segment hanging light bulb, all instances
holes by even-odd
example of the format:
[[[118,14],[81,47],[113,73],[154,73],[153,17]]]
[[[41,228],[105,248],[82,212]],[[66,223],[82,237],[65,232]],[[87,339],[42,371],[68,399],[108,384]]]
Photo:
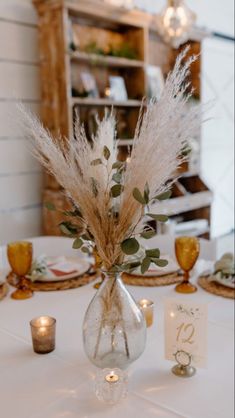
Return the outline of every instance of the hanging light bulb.
[[[178,48],[182,43],[186,42],[189,38],[189,34],[196,19],[196,14],[194,13],[185,5],[183,0],[168,0],[168,5],[164,9],[157,17],[157,28],[160,34],[166,42],[170,43],[174,48]]]

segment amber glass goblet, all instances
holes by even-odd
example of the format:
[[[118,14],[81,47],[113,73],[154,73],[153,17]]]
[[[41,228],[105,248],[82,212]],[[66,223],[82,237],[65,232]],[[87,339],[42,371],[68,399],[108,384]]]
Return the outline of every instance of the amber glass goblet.
[[[189,282],[190,274],[191,270],[195,264],[199,256],[200,246],[198,238],[194,237],[188,237],[184,236],[176,238],[175,243],[175,251],[176,257],[180,267],[184,272],[184,278],[182,282],[175,287],[175,290],[180,293],[193,293],[197,291],[197,287]]]
[[[24,241],[20,242],[15,242],[8,244],[7,248],[7,252],[8,260],[13,272],[19,279],[18,286],[17,290],[12,293],[11,296],[14,299],[26,299],[32,297],[33,292],[28,285],[28,281],[25,276],[29,272],[32,262],[32,258],[33,252],[32,243]]]

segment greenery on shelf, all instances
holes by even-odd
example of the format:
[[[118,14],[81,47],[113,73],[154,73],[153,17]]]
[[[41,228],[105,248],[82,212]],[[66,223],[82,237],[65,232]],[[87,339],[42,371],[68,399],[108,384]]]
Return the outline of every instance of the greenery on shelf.
[[[105,56],[110,56],[123,58],[132,59],[137,59],[137,53],[135,49],[130,44],[125,42],[119,47],[115,47],[111,45],[104,49],[99,46],[98,45],[96,41],[92,41],[87,44],[84,50],[86,52],[90,54],[93,54]]]

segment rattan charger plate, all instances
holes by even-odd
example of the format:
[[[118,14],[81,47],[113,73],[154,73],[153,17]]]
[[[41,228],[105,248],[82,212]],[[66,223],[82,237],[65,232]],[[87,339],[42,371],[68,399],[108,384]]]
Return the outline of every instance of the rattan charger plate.
[[[147,276],[142,276],[125,273],[122,274],[122,278],[124,283],[128,285],[143,286],[151,287],[156,286],[163,286],[175,284],[182,282],[183,276],[183,275],[178,272],[173,272],[175,273],[171,273],[160,276],[155,276],[151,277]]]
[[[92,282],[99,276],[99,272],[89,272],[88,272],[81,276],[72,279],[68,279],[61,281],[51,281],[43,282],[37,281],[33,282],[29,280],[27,281],[29,288],[33,291],[55,291],[72,289],[80,287]],[[7,275],[6,279],[9,284],[17,288],[18,286],[18,279],[12,271]]]
[[[7,295],[9,288],[7,284],[8,283],[3,282],[5,283],[0,283],[0,300],[1,300]]]
[[[208,281],[208,276],[200,276],[198,279],[198,283],[202,288],[210,293],[214,294],[218,296],[221,296],[226,298],[235,299],[235,289],[230,288],[218,283],[214,281]]]

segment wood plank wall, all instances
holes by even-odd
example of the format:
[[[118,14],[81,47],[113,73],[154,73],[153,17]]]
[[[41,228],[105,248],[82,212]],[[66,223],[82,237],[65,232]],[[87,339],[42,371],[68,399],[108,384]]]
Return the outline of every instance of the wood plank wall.
[[[0,245],[16,239],[38,235],[41,231],[41,200],[42,180],[41,169],[28,150],[27,142],[16,121],[16,103],[20,100],[33,111],[38,113],[40,105],[39,64],[37,22],[37,17],[30,0],[0,0]]]

